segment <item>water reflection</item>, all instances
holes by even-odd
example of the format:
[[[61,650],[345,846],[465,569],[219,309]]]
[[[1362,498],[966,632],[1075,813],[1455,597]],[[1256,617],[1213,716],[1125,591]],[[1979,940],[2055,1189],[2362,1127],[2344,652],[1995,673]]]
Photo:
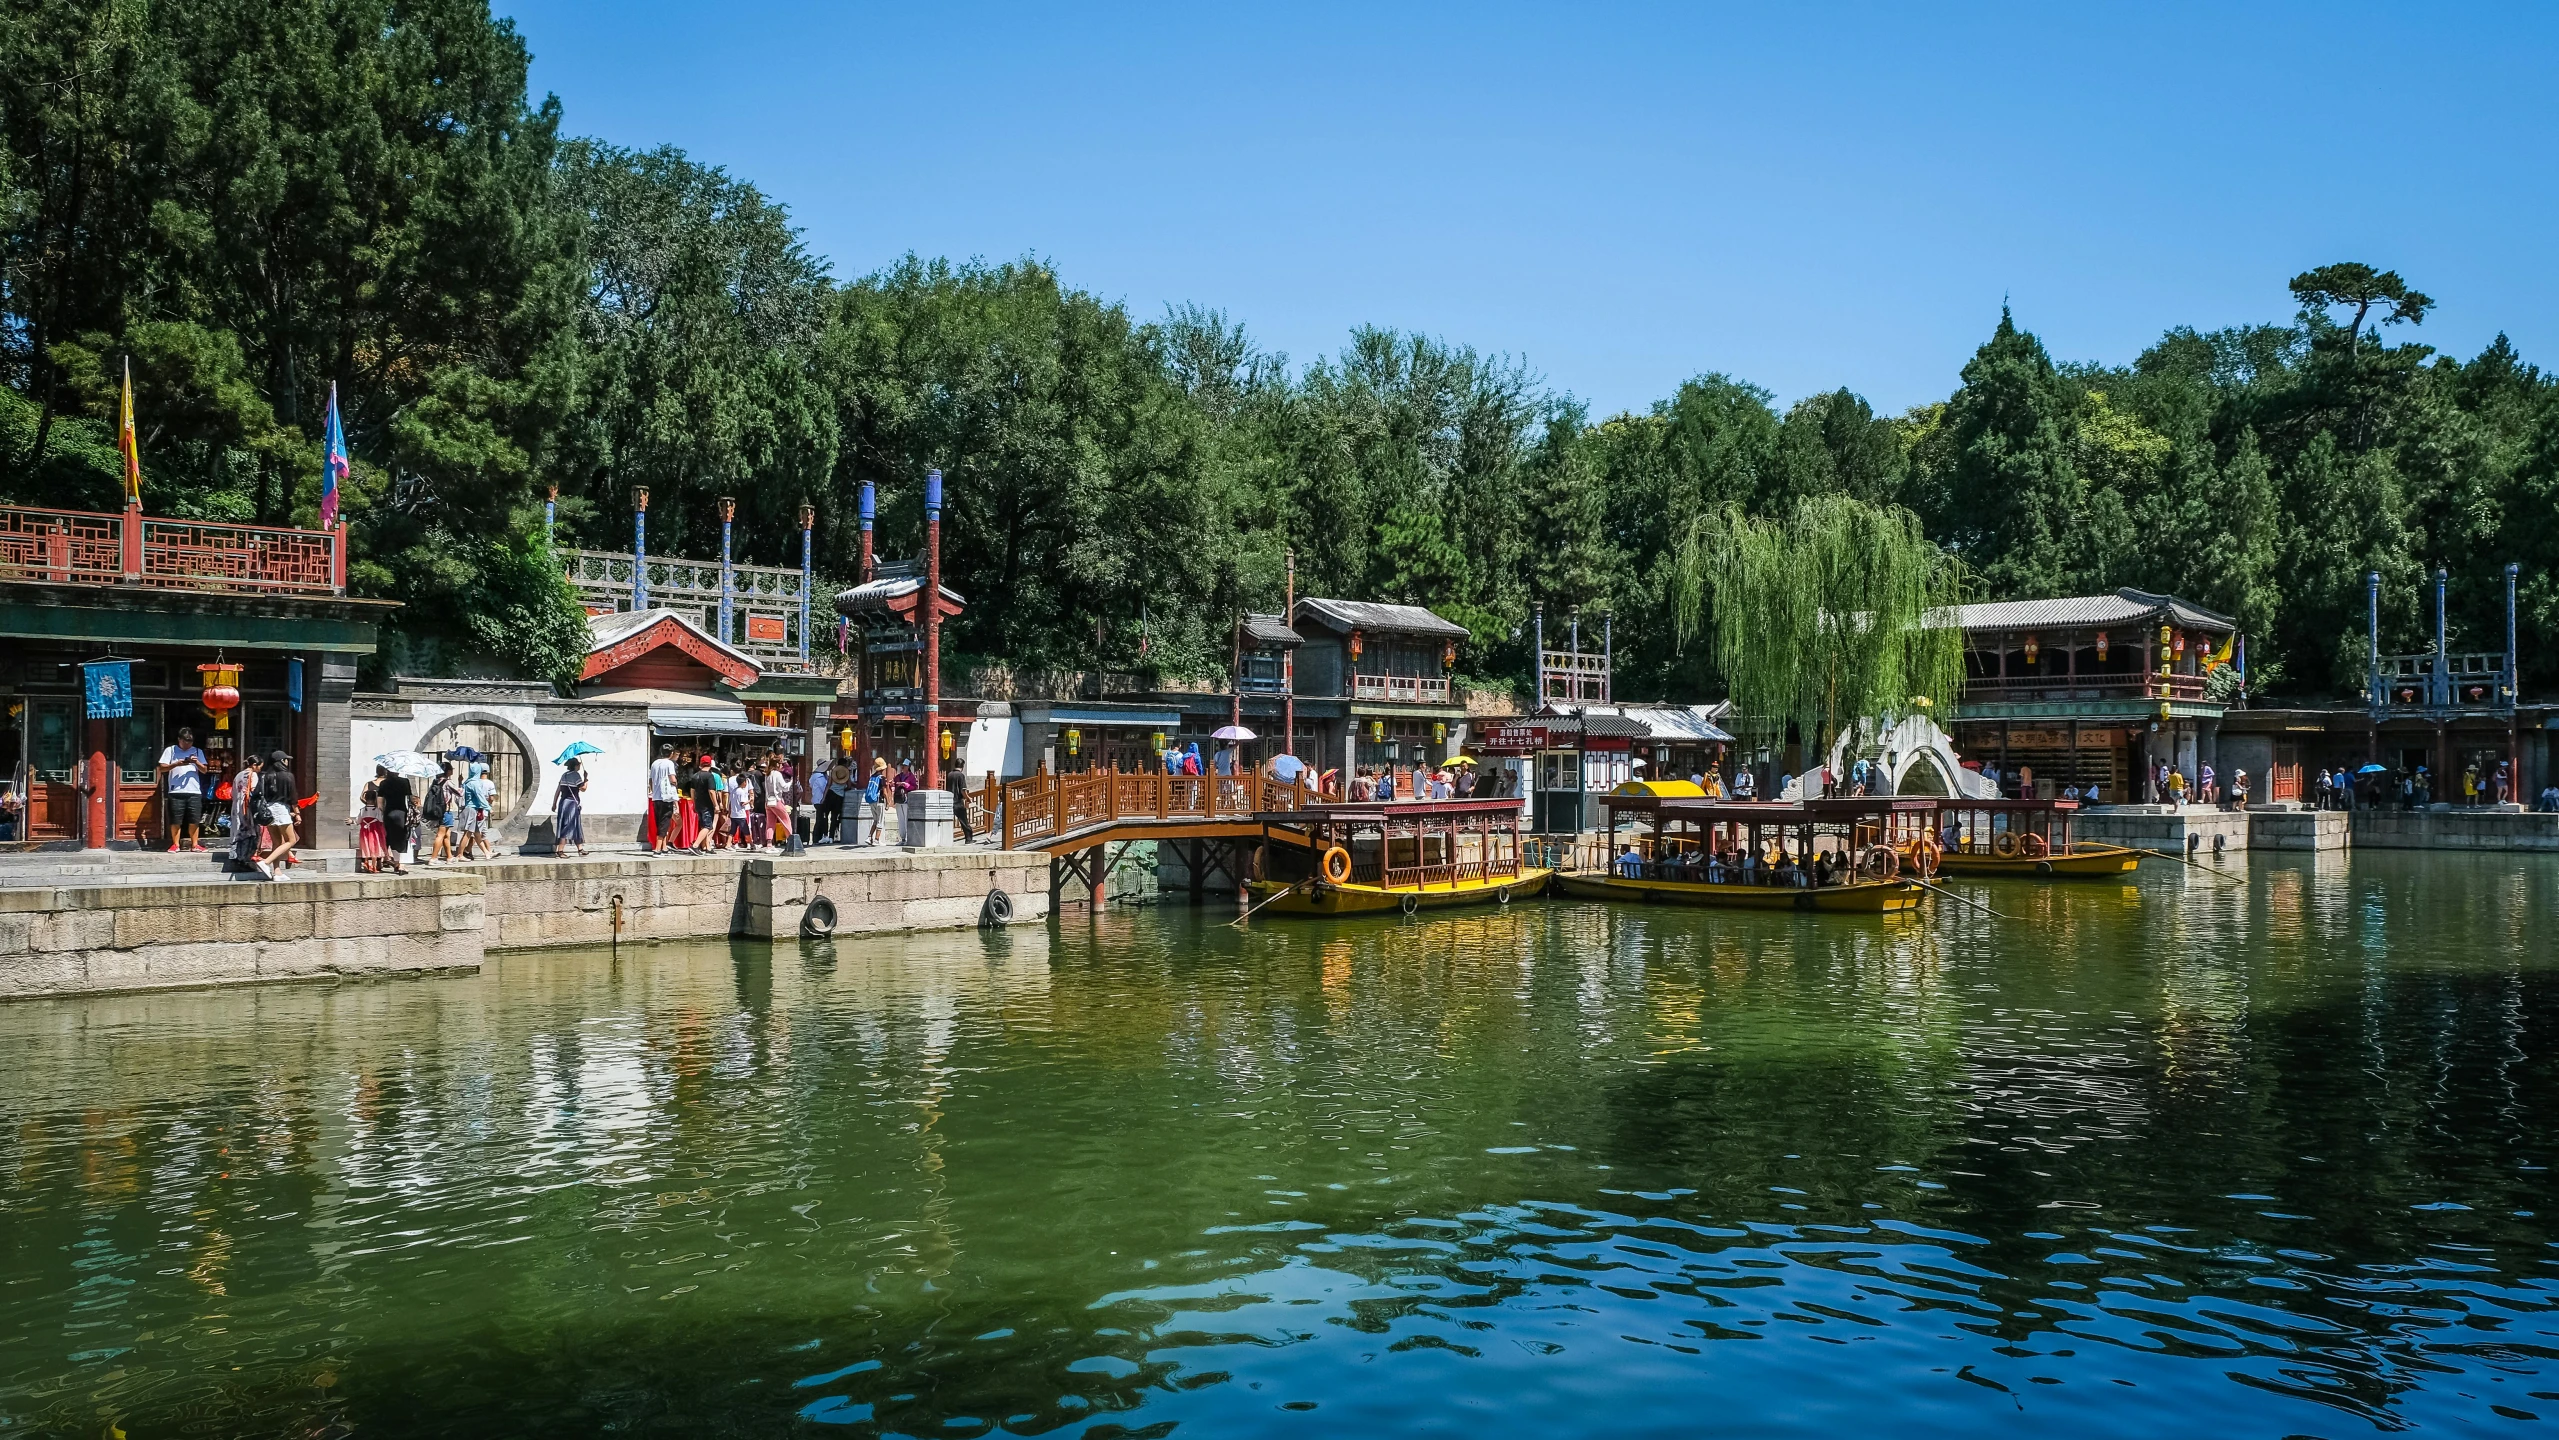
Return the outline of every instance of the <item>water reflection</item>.
[[[0,1100],[0,1426],[20,1434],[721,1432],[801,1419],[868,1433],[1246,1434],[1291,1429],[1634,1434],[1729,1430],[2295,1434],[2549,1418],[2559,1407],[2550,1184],[2554,971],[2529,929],[2559,888],[2546,861],[2286,856],[2115,886],[1973,886],[2012,920],[1954,907],[1895,924],[1545,904],[1403,921],[1227,928],[1213,914],[1121,913],[1032,932],[515,957],[478,976],[24,1004],[0,1009],[17,1080]]]

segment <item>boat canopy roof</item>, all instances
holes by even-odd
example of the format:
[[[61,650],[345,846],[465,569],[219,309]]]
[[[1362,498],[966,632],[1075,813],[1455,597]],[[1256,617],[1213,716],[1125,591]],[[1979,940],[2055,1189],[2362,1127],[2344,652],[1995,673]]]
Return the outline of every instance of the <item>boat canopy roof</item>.
[[[2006,813],[2046,811],[2069,811],[2081,808],[2079,802],[2061,799],[2009,798],[1936,797],[1934,802],[1939,809],[1950,811],[1982,811]]]
[[[1895,815],[1932,813],[1941,803],[1936,797],[1885,796],[1814,799],[1790,802],[1755,802],[1716,798],[1664,797],[1626,793],[1631,787],[1625,786],[1601,797],[1601,803],[1613,813],[1649,814],[1659,819],[1701,824],[1784,825],[1836,824]]]
[[[1452,821],[1485,817],[1518,816],[1525,802],[1519,797],[1429,801],[1347,802],[1308,805],[1301,809],[1267,812],[1255,817],[1261,822],[1294,825],[1347,825],[1421,821]]]
[[[1614,796],[1642,797],[1647,796],[1658,799],[1705,798],[1705,791],[1693,782],[1682,780],[1630,780],[1619,785],[1610,793]]]

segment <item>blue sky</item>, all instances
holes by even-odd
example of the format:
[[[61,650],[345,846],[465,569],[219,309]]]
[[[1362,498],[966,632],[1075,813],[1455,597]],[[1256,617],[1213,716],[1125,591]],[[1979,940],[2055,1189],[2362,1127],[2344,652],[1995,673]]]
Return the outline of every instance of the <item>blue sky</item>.
[[[1644,407],[1690,375],[1720,369],[1792,398],[1845,383],[1888,410],[1943,397],[2007,300],[2059,357],[2127,362],[2164,328],[2288,319],[2288,276],[2348,258],[2398,270],[2440,302],[2421,338],[2467,357],[2504,329],[2531,359],[2558,365],[2559,5],[2473,6],[1222,6],[1108,7],[498,0],[534,51],[534,86],[563,98],[569,131],[636,147],[668,143],[750,180],[786,205],[839,277],[867,272],[907,252],[1000,260],[1033,253],[1144,319],[1181,300],[1220,306],[1298,363],[1337,349],[1353,324],[1394,325],[1517,356],[1601,412]]]

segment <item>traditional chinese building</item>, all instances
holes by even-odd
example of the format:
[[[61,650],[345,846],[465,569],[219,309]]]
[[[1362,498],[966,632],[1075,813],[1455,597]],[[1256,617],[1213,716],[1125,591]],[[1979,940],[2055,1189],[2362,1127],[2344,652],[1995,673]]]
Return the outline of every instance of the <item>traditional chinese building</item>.
[[[147,517],[136,503],[120,515],[0,506],[0,767],[29,802],[20,843],[75,843],[93,848],[142,836],[165,845],[156,770],[159,755],[181,728],[191,728],[217,771],[208,795],[246,752],[287,751],[318,818],[348,814],[348,713],[359,657],[375,650],[377,626],[396,605],[346,596],[346,533]],[[305,844],[346,845],[339,826],[304,825]]]
[[[2142,771],[2163,759],[2190,779],[2215,758],[2221,719],[2244,685],[2245,653],[2233,621],[2178,598],[2126,588],[2110,594],[1961,606],[1954,619],[1964,632],[1966,678],[1952,735],[1967,766],[1995,762],[2004,777],[2030,771],[2038,795],[2095,784],[2110,803],[2142,800]]]
[[[1457,647],[1468,631],[1420,606],[1309,597],[1297,600],[1288,626],[1302,641],[1294,656],[1297,755],[1321,771],[1390,765],[1400,772],[1445,762],[1453,753],[1468,713],[1452,685]]]

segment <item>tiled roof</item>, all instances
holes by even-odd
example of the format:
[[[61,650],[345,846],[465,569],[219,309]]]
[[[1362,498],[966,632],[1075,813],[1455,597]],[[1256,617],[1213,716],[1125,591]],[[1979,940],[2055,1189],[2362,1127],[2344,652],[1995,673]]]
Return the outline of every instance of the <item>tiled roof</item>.
[[[922,579],[914,576],[884,575],[840,592],[835,601],[837,613],[848,616],[888,611],[893,608],[891,602],[916,595],[923,587]],[[940,594],[949,605],[956,606],[965,603],[959,593],[944,584]]]
[[[2161,618],[2184,628],[2220,632],[2235,630],[2235,621],[2177,598],[2126,587],[2109,594],[2038,600],[1992,602],[1956,607],[1952,623],[1965,630],[2006,630],[2052,627],[2131,624]]]
[[[1337,629],[1434,636],[1462,639],[1470,632],[1421,606],[1340,600],[1309,597],[1297,601],[1300,610],[1313,613]]]
[[[761,668],[755,659],[711,636],[689,612],[651,607],[647,610],[615,612],[588,617],[591,640],[589,655],[602,652],[617,642],[653,624],[670,620],[688,630],[703,643],[731,657],[750,670]]]
[[[1285,616],[1247,613],[1244,617],[1243,626],[1245,637],[1259,645],[1292,648],[1302,645],[1303,638],[1285,622]]]

